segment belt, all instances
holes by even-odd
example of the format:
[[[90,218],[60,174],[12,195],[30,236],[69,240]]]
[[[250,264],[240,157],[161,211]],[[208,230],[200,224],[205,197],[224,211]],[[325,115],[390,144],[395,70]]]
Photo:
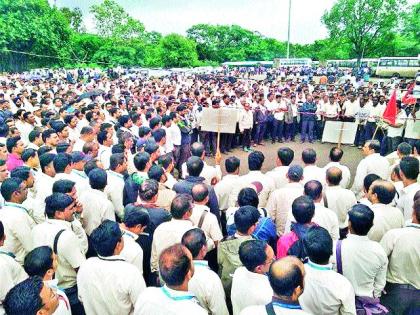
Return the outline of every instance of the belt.
[[[387,282],[388,291],[390,288],[391,290],[394,289],[398,288],[403,289],[409,290],[420,291],[420,290],[416,288],[412,285],[408,284],[400,284]]]

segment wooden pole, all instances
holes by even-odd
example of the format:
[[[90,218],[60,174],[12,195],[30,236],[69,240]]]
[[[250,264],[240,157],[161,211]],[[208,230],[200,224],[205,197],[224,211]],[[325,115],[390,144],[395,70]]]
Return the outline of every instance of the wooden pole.
[[[339,135],[338,144],[337,143],[338,148],[341,148],[342,139],[343,135],[344,127],[344,120],[341,124],[340,131]]]
[[[377,132],[379,130],[379,126],[377,125],[372,138],[371,140],[374,140]]]
[[[217,149],[216,151],[219,155],[220,151],[220,132],[221,116],[221,110],[220,108],[216,109],[218,110],[218,123],[217,140]]]

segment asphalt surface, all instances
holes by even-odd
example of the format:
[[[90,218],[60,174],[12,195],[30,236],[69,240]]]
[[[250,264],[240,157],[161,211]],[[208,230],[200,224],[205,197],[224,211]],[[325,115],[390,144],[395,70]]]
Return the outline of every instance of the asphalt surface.
[[[264,146],[253,147],[254,150],[260,151],[264,154],[265,158],[262,171],[266,172],[273,169],[276,165],[277,150],[281,147],[290,147],[295,153],[294,159],[292,164],[304,165],[301,158],[302,151],[306,148],[313,148],[317,153],[317,166],[324,167],[329,161],[329,152],[332,147],[337,146],[336,144],[316,142],[312,143],[300,143],[300,141],[284,143],[279,143],[271,144],[271,140],[264,142]],[[361,150],[356,147],[352,147],[349,145],[341,145],[344,153],[341,163],[349,167],[352,177],[351,183],[352,182],[356,171],[357,165],[363,157]],[[222,154],[222,158],[221,167],[224,175],[226,173],[224,163],[225,159],[230,156],[237,156],[241,161],[240,174],[242,175],[248,173],[247,156],[249,155],[241,149],[235,149],[232,153]],[[207,158],[206,160],[208,164],[213,165],[215,164],[214,158]]]

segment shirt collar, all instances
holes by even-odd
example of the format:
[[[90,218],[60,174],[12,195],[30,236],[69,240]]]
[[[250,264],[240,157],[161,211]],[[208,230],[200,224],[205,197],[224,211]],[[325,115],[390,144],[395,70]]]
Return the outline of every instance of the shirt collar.
[[[77,169],[72,169],[72,172],[77,175],[81,177],[86,179],[88,178],[86,174],[82,171],[76,170]]]
[[[5,201],[4,206],[16,208],[24,210],[25,212],[29,212],[28,211],[25,206],[21,205],[23,204],[19,204],[12,202],[6,202]]]
[[[407,227],[411,227],[420,229],[420,224],[417,224],[412,222],[410,223],[409,223],[405,226]]]
[[[195,295],[192,293],[188,291],[182,291],[174,290],[164,285],[165,286],[161,287],[162,292],[169,298],[175,301],[188,300],[195,298]]]
[[[124,179],[124,176],[121,174],[111,170],[108,170],[109,174],[118,178],[123,179]]]
[[[138,235],[128,230],[124,229],[122,229],[123,233],[123,235],[126,235],[134,240],[137,240],[138,236]]]
[[[363,241],[368,241],[369,239],[367,235],[360,235],[349,233],[347,236],[348,239],[351,239]]]
[[[109,256],[105,257],[100,255],[98,255],[98,257],[100,260],[109,261],[125,261],[125,260],[122,256],[118,255]]]
[[[321,271],[332,270],[332,264],[322,265],[317,264],[313,262],[309,259],[307,263],[307,265],[313,269],[319,270]]]
[[[47,218],[47,221],[49,224],[60,225],[66,228],[71,229],[71,222],[65,221],[66,220],[51,219]]]
[[[208,265],[208,261],[204,260],[193,260],[193,263],[195,267],[205,267],[209,268]]]

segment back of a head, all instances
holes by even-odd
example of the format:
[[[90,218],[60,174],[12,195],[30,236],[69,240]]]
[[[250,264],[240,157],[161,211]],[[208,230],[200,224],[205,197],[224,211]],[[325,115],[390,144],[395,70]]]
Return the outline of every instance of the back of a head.
[[[407,179],[412,180],[416,180],[419,174],[419,161],[416,157],[406,156],[408,157],[403,157],[400,162],[400,170],[401,172]]]
[[[372,183],[371,188],[372,192],[377,196],[379,202],[383,204],[389,204],[393,201],[396,194],[396,190],[394,185],[390,182],[385,180],[377,180]]]
[[[329,155],[330,160],[333,162],[339,162],[341,159],[343,155],[343,150],[337,147],[332,147],[334,148],[331,148]]]
[[[413,205],[413,209],[417,223],[420,223],[420,198],[416,198]]]
[[[122,153],[115,153],[110,156],[110,165],[109,169],[114,171],[116,170],[118,166],[123,165],[126,159],[124,154]]]
[[[380,176],[379,176],[375,174],[369,174],[365,176],[363,184],[364,189],[367,193],[369,191],[370,187],[374,181],[381,179]]]
[[[169,247],[162,251],[159,258],[159,272],[162,279],[166,285],[171,286],[179,286],[184,283],[186,277],[191,268],[191,254],[186,247],[180,244],[176,244]]]
[[[50,153],[46,153],[39,156],[40,164],[41,171],[44,172],[46,167],[52,162],[54,161],[55,155],[55,154]]]
[[[403,142],[398,145],[397,150],[401,156],[401,157],[410,156],[410,155],[412,152],[412,147],[409,143],[405,142]]]
[[[159,185],[157,181],[152,179],[147,179],[149,180],[146,180],[140,185],[139,190],[139,195],[142,201],[150,201],[158,194],[159,186]]]
[[[93,230],[90,236],[94,248],[99,255],[105,257],[113,256],[117,243],[121,241],[122,235],[120,228],[118,223],[107,219],[100,224],[97,228]]]
[[[52,249],[48,246],[41,246],[36,248],[35,248],[26,255],[24,261],[24,269],[28,276],[39,276],[43,279],[48,270],[53,270],[53,253]]]
[[[106,171],[100,168],[96,168],[91,171],[90,171],[88,176],[89,178],[89,182],[92,189],[102,190],[106,188],[107,182],[107,175]]]
[[[252,206],[242,206],[235,212],[234,217],[234,222],[236,227],[239,232],[243,234],[247,234],[250,228],[258,222],[260,215],[260,214],[257,208]]]
[[[287,147],[281,147],[283,148],[279,148],[277,152],[277,155],[283,166],[289,166],[293,160],[294,158],[294,151],[291,149]]]
[[[7,315],[36,315],[40,309],[44,306],[44,304],[40,295],[42,289],[45,285],[42,278],[38,276],[34,276],[36,277],[31,277],[19,283],[10,290],[2,303],[5,311]]]
[[[188,173],[190,176],[194,176],[196,177],[200,176],[201,173],[204,166],[204,164],[200,157],[192,156],[187,160],[186,164]]]
[[[160,182],[161,179],[164,173],[164,172],[163,168],[157,165],[152,165],[150,169],[148,171],[148,175],[149,179],[153,179],[157,181],[158,182]]]
[[[137,206],[133,204],[129,204],[125,206],[124,211],[124,216],[123,221],[125,225],[129,228],[136,227],[134,226],[140,225],[143,227],[148,226],[150,222],[150,218],[149,214],[146,209],[143,208],[139,206]]]
[[[31,158],[35,158],[37,154],[37,151],[34,149],[30,148],[26,148],[23,152],[21,157],[22,159],[25,163]]]
[[[241,190],[238,195],[238,205],[239,207],[248,206],[252,206],[256,208],[258,208],[259,200],[258,194],[257,193],[253,188],[247,187],[242,189]]]
[[[239,248],[239,256],[240,260],[245,267],[248,271],[253,272],[257,266],[264,264],[267,258],[266,250],[267,244],[266,242],[259,240],[249,240],[242,243]]]
[[[302,151],[302,159],[305,164],[315,164],[317,156],[315,150],[311,148],[307,148]]]
[[[144,171],[147,165],[147,164],[150,160],[150,154],[146,152],[138,152],[134,157],[134,161],[133,161],[135,166],[138,171]]]
[[[159,143],[165,136],[166,138],[166,131],[163,129],[162,128],[155,130],[152,134],[154,139],[156,143]]]
[[[287,256],[272,263],[269,270],[268,277],[271,286],[275,295],[280,296],[284,296],[291,297],[293,294],[296,288],[300,286],[302,290],[304,286],[304,276],[302,270],[304,269],[303,264],[299,259],[293,256]]]
[[[3,240],[4,236],[5,236],[4,231],[4,226],[2,222],[0,220],[0,240]]]
[[[287,174],[288,179],[292,182],[299,182],[302,180],[303,174],[303,168],[299,165],[293,165],[289,167]]]
[[[31,174],[31,170],[29,167],[25,166],[20,166],[18,167],[17,167],[10,172],[10,177],[13,178],[19,178],[23,181],[25,181],[29,178]]]
[[[315,180],[311,180],[304,184],[304,194],[309,197],[314,201],[322,197],[322,190],[323,189],[322,185],[319,181]]]
[[[292,206],[292,213],[297,222],[301,224],[305,224],[310,223],[314,215],[315,211],[315,206],[312,198],[307,196],[300,196],[293,201]]]
[[[309,229],[306,234],[303,241],[308,256],[311,261],[317,264],[327,264],[332,254],[333,243],[332,239],[330,235],[326,229],[318,226],[314,226]]]
[[[98,168],[98,160],[96,159],[92,159],[88,161],[87,161],[84,166],[83,170],[86,175],[89,176],[90,172],[95,169]]]
[[[54,168],[57,173],[64,173],[65,169],[69,166],[70,166],[72,162],[72,158],[70,154],[64,153],[58,153],[54,158],[53,162]]]
[[[0,189],[1,189],[1,194],[3,197],[5,201],[11,201],[12,197],[12,195],[20,190],[20,187],[23,182],[20,178],[6,178],[3,182]]]
[[[205,200],[208,196],[209,195],[209,191],[207,185],[202,183],[200,183],[195,185],[194,185],[192,189],[192,193],[191,194],[194,202],[201,202]]]
[[[237,171],[237,170],[240,166],[240,159],[234,156],[230,156],[232,157],[228,157],[225,161],[225,168],[227,173],[233,173]]]
[[[204,145],[202,143],[196,142],[191,145],[191,152],[192,156],[198,157],[201,158],[205,150]]]
[[[379,153],[380,151],[381,145],[379,141],[377,140],[369,140],[371,141],[367,141],[368,145],[368,147],[370,150],[374,150],[375,153]]]
[[[248,166],[250,171],[257,171],[261,170],[262,166],[264,162],[265,158],[263,153],[259,151],[253,151],[255,152],[251,152],[248,156]]]
[[[355,204],[348,213],[349,219],[350,224],[351,222],[351,228],[354,234],[362,236],[366,236],[373,225],[374,216],[374,212],[367,206],[362,204]]]
[[[339,168],[334,166],[329,168],[328,168],[326,172],[326,178],[328,183],[334,186],[338,186],[340,183],[342,179],[342,170]]]
[[[62,179],[55,182],[54,183],[52,188],[52,192],[55,193],[63,193],[65,194],[70,193],[75,185],[75,182],[74,182],[70,180]]]
[[[154,153],[159,149],[159,145],[153,140],[155,139],[148,139],[150,140],[146,141],[144,148],[144,151],[150,154],[150,155]]]
[[[69,206],[74,202],[73,198],[66,194],[62,193],[53,193],[53,194],[45,198],[45,212],[48,218],[53,219],[54,219],[55,213],[58,211],[62,212]]]
[[[193,258],[196,258],[200,252],[203,247],[207,245],[206,237],[203,230],[199,228],[193,228],[195,229],[191,229],[184,233],[181,243],[191,252]]]
[[[183,217],[187,212],[192,211],[193,204],[193,200],[191,196],[187,194],[177,194],[171,203],[171,213],[173,218],[176,219],[182,219]]]

